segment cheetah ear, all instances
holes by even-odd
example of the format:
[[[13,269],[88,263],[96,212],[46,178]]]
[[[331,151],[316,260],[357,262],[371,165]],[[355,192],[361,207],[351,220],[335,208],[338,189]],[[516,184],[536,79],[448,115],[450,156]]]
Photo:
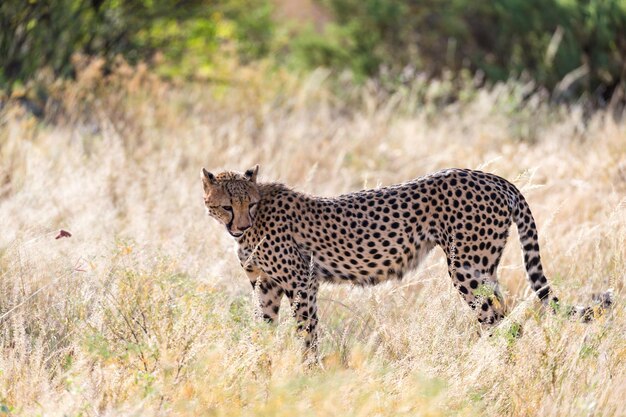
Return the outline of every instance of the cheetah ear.
[[[254,183],[256,183],[257,176],[259,168],[258,164],[251,168],[247,170],[246,170],[244,174],[245,178]]]
[[[217,181],[214,175],[208,171],[204,168],[202,168],[201,175],[201,176],[203,183],[204,188],[206,191],[209,186],[217,184]]]

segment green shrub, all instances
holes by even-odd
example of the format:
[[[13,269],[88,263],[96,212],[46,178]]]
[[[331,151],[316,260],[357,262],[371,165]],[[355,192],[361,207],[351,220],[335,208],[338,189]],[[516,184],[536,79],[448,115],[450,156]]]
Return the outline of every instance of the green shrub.
[[[50,68],[55,76],[65,77],[75,75],[71,57],[76,53],[103,57],[108,64],[120,55],[132,64],[158,56],[158,74],[174,77],[219,78],[232,70],[223,60],[232,58],[245,63],[270,56],[278,64],[287,61],[301,68],[327,67],[338,71],[349,70],[358,79],[377,77],[392,87],[420,72],[432,77],[445,78],[449,72],[455,77],[462,73],[483,74],[488,82],[520,77],[555,92],[557,98],[577,98],[582,95],[608,98],[616,88],[626,88],[626,0],[495,0],[489,3],[460,0],[317,0],[326,7],[332,18],[321,34],[310,28],[298,27],[294,36],[283,23],[273,22],[273,0],[6,0],[0,3],[0,88],[29,80],[42,68]]]
[[[0,4],[0,87],[30,79],[40,68],[49,67],[56,76],[66,77],[73,74],[71,55],[78,53],[103,57],[110,63],[119,54],[132,63],[150,59],[158,50],[169,64],[169,72],[177,75],[189,68],[195,69],[210,66],[221,45],[232,43],[235,51],[245,57],[256,58],[268,52],[272,29],[269,0],[4,0]]]
[[[323,0],[337,22],[320,34],[307,32],[293,45],[301,50],[295,57],[307,57],[299,61],[311,67],[322,65],[340,69],[348,68],[361,76],[377,76],[383,67],[398,75],[407,69],[425,72],[432,76],[438,76],[448,69],[457,72],[462,69],[483,72],[488,80],[500,80],[521,76],[535,80],[540,85],[565,95],[577,96],[583,93],[601,93],[624,84],[626,79],[626,0],[496,0],[492,2],[475,2],[467,0],[427,0],[418,2],[406,0]]]

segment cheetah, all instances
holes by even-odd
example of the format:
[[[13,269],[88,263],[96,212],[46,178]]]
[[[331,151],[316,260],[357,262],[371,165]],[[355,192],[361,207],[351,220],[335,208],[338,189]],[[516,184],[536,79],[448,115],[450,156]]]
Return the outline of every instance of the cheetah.
[[[313,196],[295,191],[281,183],[257,183],[259,165],[242,173],[229,171],[215,175],[203,168],[201,174],[206,212],[225,226],[238,243],[238,258],[253,287],[258,290],[259,309],[265,321],[276,321],[283,295],[289,299],[299,329],[304,335],[305,349],[315,349],[317,344],[317,296],[320,282],[348,283],[355,285],[374,285],[388,280],[401,279],[404,274],[416,268],[434,247],[439,246],[446,255],[448,272],[461,296],[476,313],[479,322],[488,327],[498,323],[504,316],[502,295],[498,287],[497,270],[512,223],[517,225],[529,284],[541,301],[556,308],[559,300],[553,294],[542,268],[536,225],[526,199],[514,185],[497,175],[469,169],[447,169],[400,184],[355,192],[330,198]],[[592,307],[580,307],[571,311],[587,319],[593,316]],[[603,307],[610,305],[610,296],[605,294],[599,299]]]

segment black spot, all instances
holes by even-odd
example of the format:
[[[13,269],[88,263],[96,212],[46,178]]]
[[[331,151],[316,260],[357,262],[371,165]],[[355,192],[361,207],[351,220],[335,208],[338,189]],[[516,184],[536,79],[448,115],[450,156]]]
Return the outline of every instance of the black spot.
[[[542,300],[548,297],[550,291],[549,287],[544,287],[537,291],[537,296]]]
[[[534,267],[539,264],[540,260],[541,259],[537,256],[535,257],[534,257],[526,264],[527,269],[530,269]]]

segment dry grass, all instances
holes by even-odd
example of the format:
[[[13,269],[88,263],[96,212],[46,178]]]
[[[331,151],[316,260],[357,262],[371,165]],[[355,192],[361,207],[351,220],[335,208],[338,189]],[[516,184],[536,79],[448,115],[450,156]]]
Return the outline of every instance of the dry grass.
[[[0,416],[137,416],[141,415],[212,416],[439,416],[443,415],[548,416],[626,416],[626,320],[623,291],[626,272],[626,126],[601,113],[585,123],[577,110],[550,109],[537,97],[520,108],[515,84],[471,92],[471,98],[449,106],[435,106],[437,85],[416,88],[386,99],[372,85],[348,91],[361,105],[349,106],[326,91],[321,72],[299,82],[281,74],[259,81],[254,73],[239,73],[242,88],[162,85],[143,71],[121,71],[105,81],[93,65],[82,72],[79,82],[59,89],[60,101],[49,105],[57,123],[40,123],[16,107],[3,109],[0,128]],[[253,299],[247,280],[238,266],[230,237],[203,214],[199,167],[243,169],[260,162],[262,179],[283,181],[300,190],[327,195],[402,181],[448,166],[480,167],[508,178],[524,191],[538,221],[545,268],[561,300],[586,303],[594,291],[614,287],[618,303],[610,316],[587,325],[542,313],[526,285],[515,231],[506,250],[499,274],[514,318],[523,324],[524,334],[520,339],[510,338],[505,325],[495,337],[480,337],[471,313],[452,288],[440,250],[432,253],[423,267],[400,282],[369,289],[323,286],[321,308],[323,369],[303,369],[293,323],[284,310],[275,330],[253,319]],[[72,238],[53,239],[60,228],[72,231]],[[416,94],[426,103],[415,106]]]

